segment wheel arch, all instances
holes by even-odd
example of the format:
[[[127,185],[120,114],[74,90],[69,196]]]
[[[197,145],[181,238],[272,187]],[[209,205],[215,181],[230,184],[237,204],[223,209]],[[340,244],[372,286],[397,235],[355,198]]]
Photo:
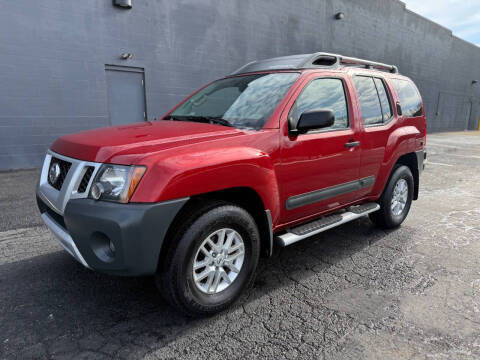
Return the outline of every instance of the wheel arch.
[[[180,222],[184,219],[194,214],[201,208],[203,212],[210,210],[208,204],[210,203],[213,209],[219,201],[228,202],[239,206],[243,208],[252,216],[258,227],[261,241],[261,253],[263,257],[267,257],[271,256],[273,249],[273,243],[272,222],[269,208],[265,210],[265,206],[260,196],[254,189],[247,187],[237,187],[196,195],[191,197],[177,214],[168,229],[160,253],[158,266],[160,266],[168,251],[173,241],[173,234]]]
[[[408,153],[403,155],[398,158],[391,171],[390,176],[393,172],[393,170],[397,164],[407,166],[411,170],[414,180],[414,189],[413,200],[417,200],[419,193],[419,171],[418,162],[416,154],[414,152]]]

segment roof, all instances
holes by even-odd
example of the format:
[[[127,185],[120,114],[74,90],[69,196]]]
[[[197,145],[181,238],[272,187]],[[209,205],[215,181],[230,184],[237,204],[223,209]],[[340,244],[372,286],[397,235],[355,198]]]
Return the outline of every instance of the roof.
[[[364,67],[370,69],[388,71],[392,73],[398,73],[398,68],[394,65],[390,65],[382,63],[351,57],[341,55],[321,52],[310,54],[302,54],[279,57],[250,62],[240,68],[231,74],[232,75],[262,71],[275,70],[289,70],[312,69],[322,68],[325,69],[336,69],[341,67],[350,66]]]

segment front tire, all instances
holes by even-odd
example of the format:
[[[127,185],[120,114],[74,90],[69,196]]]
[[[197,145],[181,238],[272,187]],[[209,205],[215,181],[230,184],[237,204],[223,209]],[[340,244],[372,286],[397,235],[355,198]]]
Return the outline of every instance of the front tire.
[[[180,311],[191,316],[209,315],[223,310],[232,304],[253,281],[260,254],[260,235],[255,221],[247,211],[233,204],[222,202],[206,204],[189,213],[180,226],[174,229],[167,255],[164,259],[156,278],[158,288],[167,301]]]
[[[396,165],[382,195],[378,202],[380,206],[379,210],[369,215],[370,219],[378,226],[386,229],[395,228],[401,225],[407,216],[410,209],[413,198],[414,184],[413,176],[411,171],[407,166],[401,165]]]

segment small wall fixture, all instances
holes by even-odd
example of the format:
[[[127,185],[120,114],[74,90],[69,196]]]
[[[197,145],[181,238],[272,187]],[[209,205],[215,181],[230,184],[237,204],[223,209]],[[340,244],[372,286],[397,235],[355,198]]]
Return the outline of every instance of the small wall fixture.
[[[345,16],[343,12],[339,12],[335,14],[335,19],[338,20],[343,20]]]
[[[120,7],[126,9],[131,9],[132,7],[132,0],[113,0],[114,7],[115,6]]]
[[[471,83],[473,94],[474,96],[479,97],[480,97],[480,84],[479,80],[473,80]],[[480,128],[480,123],[479,126]]]
[[[133,56],[133,54],[129,53],[122,53],[121,55],[121,59],[124,60],[128,60],[132,58]]]

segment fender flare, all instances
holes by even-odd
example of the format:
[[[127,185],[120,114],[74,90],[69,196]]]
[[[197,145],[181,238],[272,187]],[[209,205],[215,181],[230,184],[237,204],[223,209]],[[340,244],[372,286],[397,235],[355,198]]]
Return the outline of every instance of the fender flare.
[[[377,179],[383,179],[383,181],[376,183],[373,193],[381,196],[388,181],[389,180],[394,166],[402,156],[410,153],[414,153],[419,150],[417,147],[417,138],[422,136],[420,132],[415,126],[404,126],[396,129],[390,134],[386,145],[384,157]]]

